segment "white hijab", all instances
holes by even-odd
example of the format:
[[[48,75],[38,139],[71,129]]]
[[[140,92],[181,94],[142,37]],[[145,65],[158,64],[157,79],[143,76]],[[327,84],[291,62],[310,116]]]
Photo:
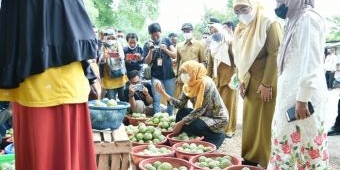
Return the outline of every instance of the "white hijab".
[[[228,65],[229,66],[231,66],[231,63],[228,51],[229,51],[229,44],[231,39],[231,35],[228,35],[227,31],[224,30],[222,24],[218,23],[214,23],[214,24],[210,25],[218,30],[218,33],[221,33],[221,41],[219,42],[212,40],[210,44],[211,56],[212,54],[214,64],[213,65],[213,76],[216,77],[217,77],[217,70],[219,66],[221,63],[222,62]]]
[[[259,53],[262,49],[267,39],[267,31],[269,26],[275,21],[271,19],[264,16],[262,8],[256,0],[249,0],[247,5],[252,8],[256,12],[254,20],[248,25],[240,23],[237,25],[235,32],[233,44],[233,49],[235,64],[238,70],[238,78],[240,82],[244,82],[244,78],[252,65],[256,59]],[[236,0],[234,2],[234,6],[236,6],[238,1]]]

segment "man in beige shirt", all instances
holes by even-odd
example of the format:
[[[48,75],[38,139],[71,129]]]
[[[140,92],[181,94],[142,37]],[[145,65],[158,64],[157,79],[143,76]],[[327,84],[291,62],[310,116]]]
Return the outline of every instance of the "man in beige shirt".
[[[182,90],[183,84],[183,83],[180,79],[180,71],[179,69],[181,65],[185,62],[190,60],[194,60],[200,63],[204,63],[205,64],[207,60],[205,54],[205,46],[203,42],[195,39],[193,36],[193,28],[192,24],[188,23],[184,23],[182,26],[181,30],[183,31],[183,35],[185,39],[185,41],[184,42],[180,42],[177,46],[177,77],[176,81],[175,98],[178,98]]]

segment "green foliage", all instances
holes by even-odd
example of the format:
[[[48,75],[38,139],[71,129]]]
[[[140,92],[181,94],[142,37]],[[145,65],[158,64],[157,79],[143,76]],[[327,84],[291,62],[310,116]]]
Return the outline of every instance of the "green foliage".
[[[233,0],[226,0],[226,11],[224,12],[217,11],[212,9],[205,8],[205,13],[202,18],[201,21],[201,23],[196,24],[194,28],[195,30],[195,37],[199,39],[201,38],[203,32],[209,32],[208,28],[207,27],[209,19],[210,18],[214,18],[218,19],[223,23],[227,21],[233,21],[236,27],[236,22],[237,24],[238,20],[236,16],[233,11]]]
[[[331,27],[329,27],[330,31],[326,38],[327,42],[332,41],[340,41],[340,16],[336,16],[332,18],[328,18],[327,20],[329,24],[330,22]]]

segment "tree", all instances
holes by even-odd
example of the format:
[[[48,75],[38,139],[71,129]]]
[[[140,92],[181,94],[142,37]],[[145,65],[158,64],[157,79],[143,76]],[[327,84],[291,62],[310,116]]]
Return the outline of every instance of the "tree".
[[[209,8],[205,7],[205,13],[202,18],[201,21],[201,23],[196,24],[195,27],[195,37],[199,39],[204,32],[209,32],[208,27],[207,29],[208,22],[210,18],[214,18],[218,19],[223,23],[227,21],[233,21],[235,25],[238,21],[238,20],[233,10],[233,0],[227,0],[225,6],[226,4],[226,10],[225,12],[221,12],[211,9],[207,9]]]
[[[85,8],[90,19],[93,24],[96,24],[96,18],[98,17],[99,13],[98,9],[95,6],[93,1],[91,0],[83,0]]]
[[[326,39],[328,42],[331,41],[340,41],[340,16],[336,16],[332,18],[327,18],[328,26],[329,24],[328,30],[329,28],[329,33],[326,38]]]

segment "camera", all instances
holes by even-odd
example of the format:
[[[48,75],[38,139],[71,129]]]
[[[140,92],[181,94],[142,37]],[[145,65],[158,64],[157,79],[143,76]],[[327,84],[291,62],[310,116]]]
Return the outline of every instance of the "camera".
[[[143,91],[144,87],[143,84],[137,84],[134,86],[134,90],[137,91]]]
[[[158,50],[160,49],[160,46],[155,44],[153,41],[149,41],[148,46],[149,49],[153,49]]]

